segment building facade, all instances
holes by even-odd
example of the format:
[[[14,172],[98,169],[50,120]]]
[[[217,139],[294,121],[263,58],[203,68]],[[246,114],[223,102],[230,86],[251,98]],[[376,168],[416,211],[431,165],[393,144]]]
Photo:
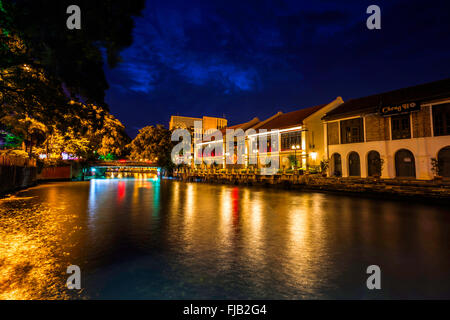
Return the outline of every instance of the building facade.
[[[201,118],[181,116],[171,116],[169,124],[169,129],[172,130],[180,128],[181,129],[187,129],[193,134],[193,138],[202,139],[202,135],[211,133],[211,132],[225,128],[227,125],[227,119],[223,118],[204,116]],[[195,129],[195,122],[201,122],[201,128]]]
[[[328,112],[334,109],[343,103],[342,97],[338,97],[329,103],[302,109],[286,113],[279,112],[272,117],[256,126],[257,134],[249,136],[250,151],[250,157],[271,158],[275,156],[279,158],[279,167],[283,170],[290,169],[315,170],[319,170],[320,162],[325,159],[324,148],[323,126],[324,124],[322,117]],[[256,148],[257,143],[257,138],[262,134],[260,130],[266,130],[268,138],[267,147],[263,146],[261,150]],[[272,143],[274,138],[277,139],[277,145]],[[274,149],[276,145],[279,147]],[[261,167],[261,163],[257,166]]]
[[[187,129],[191,134],[191,153],[190,157],[193,161],[195,157],[194,143],[197,141],[202,141],[204,135],[208,135],[217,130],[221,130],[227,126],[227,120],[223,118],[204,116],[201,118],[181,116],[171,116],[169,124],[169,130],[182,129]],[[196,122],[201,122],[201,126],[195,126]]]
[[[329,174],[334,176],[355,177],[381,176],[383,178],[402,178],[431,179],[436,175],[450,178],[450,78],[425,84],[347,101],[325,115],[324,136],[326,140],[324,152],[329,160]]]
[[[241,130],[245,133],[247,130],[251,130],[261,121],[256,117],[250,121],[217,130],[210,131],[204,135],[202,141],[195,144],[194,159],[195,163],[201,165],[202,168],[215,163],[219,164],[221,168],[225,168],[238,169],[246,167],[247,151],[247,144],[246,139],[240,141],[237,137],[233,137],[233,152],[226,153],[227,134],[227,130]],[[211,153],[205,152],[206,147],[212,148],[213,149]],[[239,154],[243,155],[241,159],[236,156]]]
[[[203,141],[195,146],[195,155],[197,163],[214,164],[219,164],[221,168],[228,168],[237,169],[251,166],[259,168],[266,167],[270,160],[275,160],[278,164],[276,170],[295,169],[308,170],[312,168],[319,170],[320,162],[326,159],[325,149],[324,126],[323,116],[343,103],[343,98],[339,97],[329,103],[286,113],[280,112],[263,121],[256,118],[248,122],[223,129],[219,139],[213,136],[205,136]],[[233,140],[234,152],[226,152],[226,129],[241,129],[247,133],[245,140]],[[209,153],[204,151],[206,147],[222,146]],[[239,149],[242,158],[237,158]]]

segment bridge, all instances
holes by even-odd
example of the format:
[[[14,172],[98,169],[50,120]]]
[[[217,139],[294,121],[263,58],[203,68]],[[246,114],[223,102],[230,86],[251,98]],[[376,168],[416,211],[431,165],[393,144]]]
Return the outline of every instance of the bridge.
[[[144,174],[152,176],[157,176],[159,172],[159,168],[156,163],[148,161],[142,161],[120,160],[114,160],[112,161],[99,161],[92,164],[90,169],[92,176],[104,176],[113,178],[118,177],[120,178],[123,177],[137,176],[139,174]]]
[[[157,168],[157,164],[155,162],[147,161],[142,161],[122,160],[113,160],[109,161],[99,161],[94,163],[93,167],[102,168],[112,168],[110,167],[119,168]]]

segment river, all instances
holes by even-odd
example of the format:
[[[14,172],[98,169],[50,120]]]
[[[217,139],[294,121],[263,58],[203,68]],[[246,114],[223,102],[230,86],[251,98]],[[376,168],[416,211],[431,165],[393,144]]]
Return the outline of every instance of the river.
[[[81,182],[50,183],[37,186],[0,200],[0,299],[323,299],[355,298],[359,299],[396,298],[450,298],[450,211],[448,207],[430,204],[272,189],[144,179],[103,179]],[[80,266],[82,290],[68,290],[65,286],[68,275],[65,270],[71,265]],[[378,265],[381,270],[381,290],[368,290],[366,284],[368,265]]]

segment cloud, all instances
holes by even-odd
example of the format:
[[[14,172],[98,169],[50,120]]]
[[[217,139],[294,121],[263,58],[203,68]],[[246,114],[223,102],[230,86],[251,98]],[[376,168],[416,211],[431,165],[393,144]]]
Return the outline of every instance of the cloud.
[[[255,0],[245,1],[229,0],[225,2],[213,1],[172,1],[150,0],[142,17],[136,19],[133,45],[121,53],[123,61],[118,68],[106,72],[111,87],[108,101],[114,111],[124,107],[125,116],[135,127],[152,118],[156,122],[168,121],[170,114],[201,115],[217,115],[228,114],[231,122],[243,122],[255,116],[263,118],[279,110],[288,111],[301,107],[323,103],[340,95],[344,97],[355,97],[438,79],[449,75],[448,40],[450,12],[446,1],[378,1],[382,16],[382,30],[369,31],[364,24],[367,18],[366,9],[373,2],[356,0],[343,1],[321,0],[307,2],[295,0],[271,1]],[[148,117],[132,116],[126,100],[135,103],[133,109],[138,114],[146,113]]]

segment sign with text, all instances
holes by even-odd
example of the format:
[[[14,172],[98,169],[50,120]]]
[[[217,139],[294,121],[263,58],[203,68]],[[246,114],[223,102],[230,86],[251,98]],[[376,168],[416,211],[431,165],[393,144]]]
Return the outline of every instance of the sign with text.
[[[413,111],[419,111],[420,109],[420,104],[416,102],[409,102],[411,103],[407,103],[396,105],[384,106],[380,107],[380,114],[383,116],[394,115],[398,114],[409,113]]]

